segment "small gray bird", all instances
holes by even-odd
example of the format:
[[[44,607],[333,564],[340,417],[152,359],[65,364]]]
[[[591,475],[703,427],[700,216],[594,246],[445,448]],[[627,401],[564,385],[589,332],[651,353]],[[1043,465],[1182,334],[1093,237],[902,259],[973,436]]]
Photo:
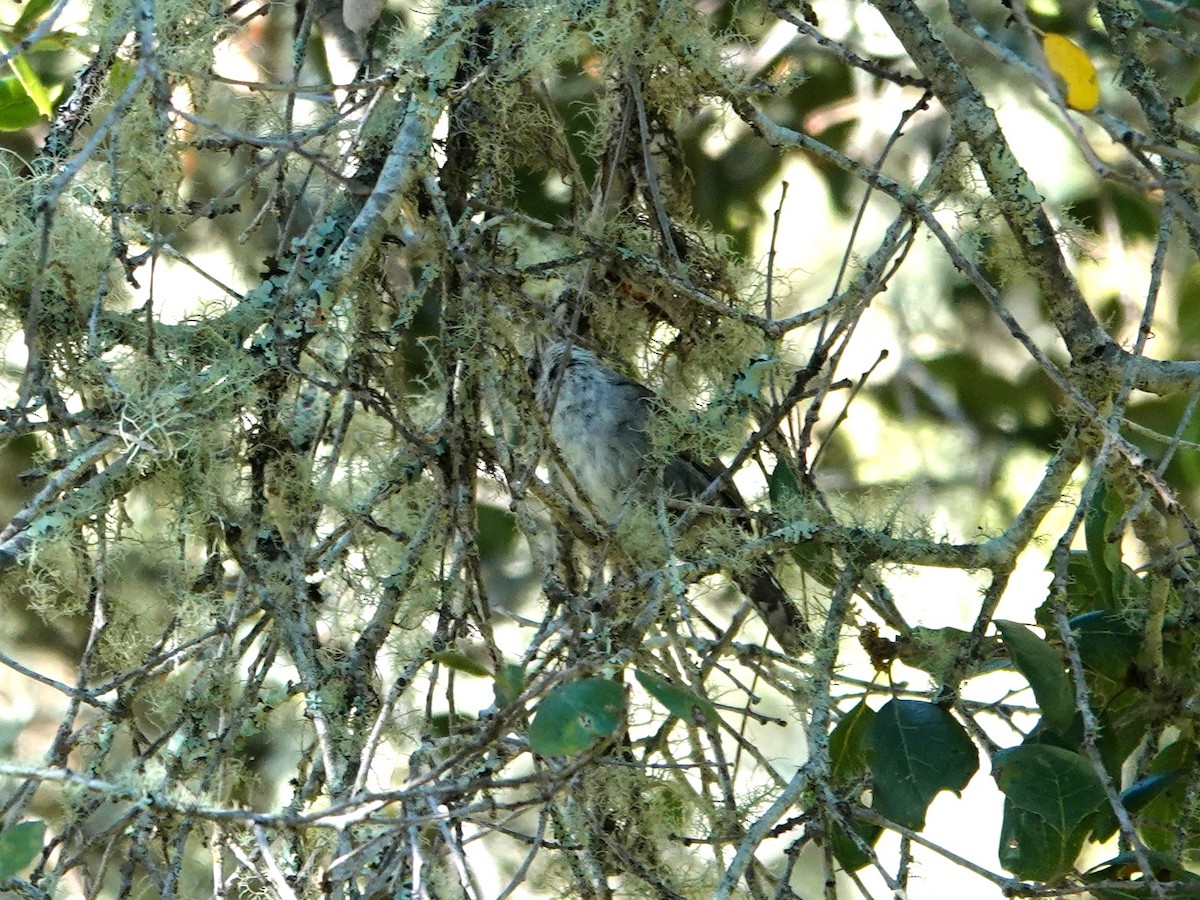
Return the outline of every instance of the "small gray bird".
[[[533,372],[538,401],[549,414],[551,437],[578,484],[600,515],[613,522],[634,489],[648,490],[652,482],[652,453],[647,426],[654,404],[653,392],[603,364],[594,354],[582,348],[555,341],[536,359]],[[738,585],[758,610],[772,636],[789,654],[802,652],[808,628],[796,606],[782,588],[765,561],[750,572],[739,577]],[[667,462],[663,469],[663,483],[672,495],[683,500],[699,496],[711,483],[717,471],[680,455]],[[747,507],[733,485],[728,483],[710,503],[744,511]]]

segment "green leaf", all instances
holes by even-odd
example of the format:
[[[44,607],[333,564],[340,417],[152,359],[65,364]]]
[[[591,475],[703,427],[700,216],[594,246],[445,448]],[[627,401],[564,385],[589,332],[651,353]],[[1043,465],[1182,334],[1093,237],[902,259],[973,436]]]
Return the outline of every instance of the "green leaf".
[[[443,650],[433,654],[432,659],[452,670],[479,677],[488,677],[492,675],[490,670],[460,651],[456,650]]]
[[[697,722],[696,712],[697,708],[710,722],[715,722],[717,715],[716,709],[708,699],[651,674],[635,669],[635,677],[642,687],[664,706],[668,711],[682,719]]]
[[[480,555],[484,560],[493,560],[507,556],[516,545],[519,533],[514,515],[507,510],[493,505],[479,504],[477,508],[477,544]]]
[[[1070,727],[1066,731],[1060,732],[1050,727],[1045,718],[1040,719],[1035,728],[1026,737],[1022,744],[1028,745],[1043,744],[1058,747],[1071,752],[1077,752],[1083,744],[1083,723],[1082,716],[1078,716],[1073,719]]]
[[[443,738],[448,737],[451,733],[467,727],[476,721],[473,717],[463,713],[457,713],[453,717],[448,713],[439,713],[431,716],[429,721],[431,733],[436,737]]]
[[[620,684],[611,680],[594,678],[563,685],[550,692],[538,705],[528,733],[529,747],[542,756],[571,755],[585,750],[598,739],[611,735],[618,727],[625,707],[624,692]]]
[[[993,775],[1000,789],[1014,806],[1040,818],[1061,836],[1073,835],[1084,821],[1098,810],[1106,800],[1103,788],[1090,763],[1078,753],[1046,744],[1026,744],[997,753],[993,759]]]
[[[35,820],[21,823],[0,832],[0,880],[10,878],[25,869],[42,850],[46,827],[44,822]]]
[[[525,684],[525,671],[520,665],[513,663],[507,663],[494,677],[494,690],[496,707],[501,708],[514,704],[523,691]]]
[[[1191,788],[1190,782],[1196,778],[1198,747],[1189,739],[1180,739],[1159,751],[1149,767],[1150,776],[1178,772],[1189,777],[1175,779],[1146,803],[1139,817],[1139,831],[1147,845],[1153,849],[1165,852],[1174,849],[1177,829]]]
[[[1114,783],[1120,783],[1122,768],[1125,761],[1144,741],[1151,724],[1151,710],[1143,693],[1126,689],[1115,696],[1095,699],[1093,705],[1099,727],[1098,744],[1106,768]]]
[[[1200,97],[1200,77],[1196,77],[1192,82],[1183,99],[1183,104],[1185,107],[1194,104]]]
[[[795,545],[791,552],[794,561],[803,571],[822,584],[829,585],[836,583],[840,570],[829,546],[812,540],[819,527],[817,523],[800,518],[782,524],[776,531],[777,535]],[[768,479],[769,496],[773,510],[788,513],[796,513],[799,509],[798,501],[802,494],[794,474],[785,462],[779,461]]]
[[[1019,671],[1029,683],[1039,706],[1050,728],[1061,733],[1069,730],[1076,714],[1074,686],[1065,669],[1059,652],[1019,623],[997,620],[995,624]]]
[[[829,832],[830,848],[837,862],[847,871],[857,871],[870,863],[870,857],[860,847],[847,830],[838,824],[834,824]],[[882,831],[880,826],[861,821],[855,821],[850,824],[852,829],[867,846],[874,846]]]
[[[993,760],[993,775],[1006,798],[999,852],[1002,866],[1024,879],[1052,881],[1067,871],[1078,855],[1096,814],[1106,802],[1104,791],[1093,768],[1080,754],[1047,744],[1025,744],[996,754]]]
[[[1177,768],[1166,772],[1150,775],[1136,782],[1121,794],[1122,805],[1131,814],[1135,814],[1174,785],[1184,773],[1183,769]],[[1119,825],[1116,815],[1110,805],[1104,805],[1093,819],[1092,832],[1092,839],[1100,844],[1107,841],[1117,832]]]
[[[18,38],[23,37],[35,28],[44,14],[51,9],[56,0],[27,0],[21,14],[13,25],[11,30]]]
[[[51,99],[47,88],[33,69],[23,54],[11,58],[8,64],[24,91],[35,107],[41,117],[49,118],[52,113]],[[11,44],[4,35],[0,34],[0,52],[8,52],[11,48]]]
[[[873,808],[893,821],[915,830],[923,828],[928,807],[936,795],[944,789],[959,793],[978,769],[978,754],[964,728],[942,707],[929,703],[911,700],[891,700],[882,707],[867,726],[865,744],[868,750],[874,790]]]
[[[835,783],[842,784],[856,779],[867,771],[868,763],[868,753],[865,745],[867,732],[876,714],[864,701],[860,701],[852,710],[843,716],[831,733],[829,740],[829,751],[833,778]]]
[[[1119,497],[1115,494],[1110,494],[1102,482],[1093,497],[1086,516],[1084,528],[1087,550],[1093,569],[1099,594],[1100,608],[1111,610],[1118,609],[1119,590],[1114,590],[1114,584],[1119,577],[1123,580],[1120,545],[1107,540],[1109,533],[1123,515]]]
[[[1117,613],[1097,610],[1074,618],[1070,623],[1072,632],[1076,639],[1084,668],[1117,682],[1123,682],[1140,649],[1141,637],[1122,616]]]
[[[1149,22],[1161,28],[1171,28],[1178,25],[1176,14],[1156,3],[1146,0],[1136,0],[1136,5],[1140,14]]]
[[[845,785],[861,778],[868,771],[868,752],[865,745],[867,732],[877,713],[861,700],[854,708],[844,715],[830,734],[829,750],[833,780],[836,785]],[[856,871],[869,864],[870,858],[853,838],[850,832],[837,823],[832,823],[829,835],[830,849],[841,866],[848,871]],[[879,826],[860,821],[852,821],[849,826],[866,845],[873,846],[883,831]]]
[[[42,119],[42,115],[17,78],[13,76],[0,77],[0,131],[19,131],[34,125]]]
[[[1004,809],[998,853],[1001,866],[1024,880],[1047,882],[1056,881],[1072,867],[1082,848],[1087,828],[1079,827],[1066,833],[1061,832],[1039,816],[1006,800]]]
[[[1111,609],[1101,596],[1090,555],[1084,550],[1070,551],[1068,559],[1068,579],[1065,595],[1065,603],[1069,614],[1074,615],[1096,610]],[[1049,632],[1056,628],[1050,597],[1035,612],[1035,623]]]
[[[783,506],[801,496],[798,484],[794,475],[787,463],[781,460],[776,465],[768,479],[768,485],[769,497],[772,509],[778,511]]]

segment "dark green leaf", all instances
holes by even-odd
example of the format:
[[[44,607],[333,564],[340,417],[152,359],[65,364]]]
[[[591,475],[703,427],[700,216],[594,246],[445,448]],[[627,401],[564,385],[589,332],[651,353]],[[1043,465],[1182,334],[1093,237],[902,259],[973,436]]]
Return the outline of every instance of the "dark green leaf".
[[[1019,623],[997,620],[995,624],[1018,669],[1029,683],[1047,724],[1055,731],[1064,732],[1069,729],[1076,713],[1073,683],[1065,671],[1059,652]]]
[[[844,715],[830,734],[829,749],[833,780],[836,785],[844,785],[863,778],[868,769],[868,754],[865,744],[867,732],[877,713],[861,700],[854,708]],[[848,871],[856,871],[869,864],[870,858],[860,847],[848,830],[837,823],[832,823],[829,832],[830,849],[841,866]],[[860,821],[853,821],[849,826],[866,845],[873,846],[882,832],[879,826]]]
[[[849,832],[838,824],[834,824],[831,828],[829,837],[831,850],[838,863],[847,871],[857,871],[870,863],[870,858],[854,839]],[[883,830],[878,825],[860,821],[851,822],[851,828],[867,846],[874,846]]]
[[[443,650],[434,654],[432,658],[448,668],[478,677],[488,677],[492,674],[489,669],[460,651],[454,650]]]
[[[440,738],[448,737],[454,731],[467,727],[477,720],[472,717],[461,712],[452,717],[448,712],[431,715],[430,722],[430,728],[433,735]]]
[[[1045,718],[1041,719],[1031,733],[1027,735],[1023,743],[1027,745],[1041,744],[1055,746],[1076,753],[1082,745],[1083,739],[1083,725],[1082,716],[1076,716],[1072,721],[1070,728],[1063,732],[1056,731],[1049,726]]]
[[[1049,882],[1054,881],[1071,869],[1083,845],[1087,829],[1079,827],[1064,833],[1039,816],[1006,800],[1005,805],[998,851],[1001,867],[1026,880]]]
[[[671,713],[688,721],[697,722],[696,712],[697,708],[711,722],[715,722],[717,715],[716,709],[708,699],[670,683],[649,673],[635,670],[635,677],[647,692],[657,700]]]
[[[817,526],[801,518],[788,523],[780,533],[794,544],[791,553],[793,560],[801,569],[819,582],[828,585],[835,583],[840,573],[831,549],[825,544],[810,540]],[[772,509],[782,512],[796,512],[799,506],[798,501],[802,494],[794,475],[786,463],[781,461],[776,466],[768,480],[769,493]]]
[[[518,699],[525,687],[525,674],[522,666],[512,663],[507,663],[495,676],[494,690],[496,706],[502,708],[510,705]]]
[[[1170,28],[1177,25],[1177,16],[1170,11],[1149,0],[1137,0],[1136,5],[1139,12],[1149,22],[1161,28]]]
[[[1129,565],[1122,563],[1119,584],[1123,607],[1142,607],[1149,594],[1149,587],[1145,576],[1138,576]]]
[[[1065,603],[1069,616],[1108,608],[1100,596],[1100,592],[1089,554],[1083,550],[1070,551],[1068,562],[1068,581],[1066,586]],[[1035,614],[1035,623],[1048,632],[1053,631],[1056,627],[1051,602],[1048,598],[1038,609]]]
[[[867,731],[876,714],[864,701],[860,701],[851,711],[844,715],[829,736],[829,750],[833,779],[835,783],[844,783],[856,779],[867,771],[868,757],[865,746],[865,742]]]
[[[883,706],[868,724],[865,742],[869,754],[874,793],[873,808],[891,820],[915,830],[923,828],[928,806],[940,791],[947,790],[960,793],[978,768],[978,754],[965,730],[945,709],[931,703],[909,700],[891,700]]]
[[[1151,775],[1141,779],[1121,794],[1122,805],[1131,814],[1135,814],[1164,793],[1179,780],[1183,773],[1183,769],[1176,768],[1167,772]],[[1103,805],[1093,820],[1092,831],[1092,839],[1100,844],[1108,840],[1118,831],[1119,824],[1115,813],[1109,805]]]
[[[530,747],[540,755],[550,756],[575,754],[588,748],[595,740],[611,735],[620,723],[625,704],[623,687],[618,683],[610,680],[595,678],[563,685],[550,692],[538,705],[528,733]]]
[[[37,107],[17,78],[13,76],[0,78],[0,131],[20,131],[33,125],[43,119]]]
[[[27,867],[42,850],[46,824],[37,820],[20,823],[0,833],[0,879],[7,879],[19,873]]]
[[[1123,681],[1140,648],[1140,636],[1121,615],[1112,612],[1095,611],[1073,618],[1070,623],[1085,668],[1118,682]]]
[[[1176,779],[1161,792],[1147,802],[1139,817],[1139,830],[1147,845],[1153,849],[1165,852],[1174,849],[1179,823],[1184,810],[1191,782],[1198,777],[1197,758],[1198,751],[1196,745],[1189,740],[1181,739],[1160,750],[1148,768],[1151,775],[1178,772],[1188,777]]]
[[[515,517],[507,510],[495,506],[480,504],[477,508],[477,543],[480,555],[485,560],[493,560],[507,556],[517,544],[518,532]]]
[[[1098,737],[1099,748],[1107,770],[1115,783],[1120,783],[1122,767],[1125,761],[1144,741],[1150,721],[1151,711],[1140,691],[1125,690],[1114,695],[1101,696],[1094,691],[1095,698],[1093,703],[1100,729]]]
[[[1025,879],[1048,881],[1055,880],[1070,868],[1078,854],[1097,814],[1107,802],[1100,782],[1091,764],[1078,753],[1050,745],[1028,743],[997,754],[993,761],[993,775],[1006,798],[1005,813],[999,850],[1002,866]]]
[[[1082,823],[1106,802],[1104,790],[1090,763],[1082,755],[1061,748],[1043,744],[1025,744],[996,754],[993,760],[993,773],[998,785],[1013,806],[1039,817],[1057,833],[1065,838],[1074,835]]]
[[[1163,651],[1164,659],[1168,667],[1174,669],[1190,669],[1196,660],[1200,658],[1200,630],[1193,627],[1180,627],[1170,626],[1164,632],[1164,642]]]
[[[780,461],[776,465],[768,480],[769,497],[772,509],[777,510],[800,497],[800,489],[793,473],[785,461]]]
[[[1087,550],[1092,566],[1103,609],[1114,610],[1118,608],[1119,593],[1114,590],[1114,582],[1123,576],[1119,544],[1109,541],[1108,537],[1123,513],[1119,497],[1101,482],[1088,509],[1084,527]]]

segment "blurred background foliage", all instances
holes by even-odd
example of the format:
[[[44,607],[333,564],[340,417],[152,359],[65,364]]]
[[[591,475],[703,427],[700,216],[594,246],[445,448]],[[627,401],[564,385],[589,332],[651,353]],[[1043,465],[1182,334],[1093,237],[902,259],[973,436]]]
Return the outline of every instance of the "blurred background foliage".
[[[90,214],[96,246],[82,249],[128,266],[102,305],[191,324],[286,268],[288,255],[345,193],[361,192],[346,158],[369,159],[382,137],[353,130],[387,91],[350,96],[339,86],[398,67],[410,87],[424,30],[438,13],[427,4],[388,0],[368,33],[347,30],[339,4],[239,2],[232,5],[158,4],[159,52],[180,114],[161,132],[146,93],[134,93],[143,127],[113,128],[73,198]],[[947,119],[912,80],[876,78],[829,50],[832,43],[883,70],[915,77],[903,51],[869,5],[828,0],[786,12],[754,0],[702,0],[694,4],[613,4],[611,10],[563,4],[598,30],[562,39],[557,53],[521,76],[504,70],[519,55],[525,19],[516,5],[498,4],[489,41],[514,45],[499,61],[491,108],[468,98],[436,142],[443,180],[455,178],[454,126],[484,133],[470,152],[486,158],[475,214],[524,214],[533,222],[490,244],[497,269],[534,271],[536,257],[559,254],[582,221],[578,192],[601,172],[620,15],[651,17],[674,5],[724,51],[721,79],[736,79],[769,117],[903,183],[916,183],[949,138]],[[1067,432],[1061,392],[1000,324],[970,281],[925,237],[917,238],[842,359],[838,375],[863,383],[847,421],[823,437],[815,477],[859,524],[902,518],[900,530],[928,527],[964,541],[1014,515]],[[887,227],[894,210],[827,156],[771,147],[702,84],[691,99],[664,65],[661,84],[645,83],[655,130],[673,136],[660,150],[673,209],[688,209],[688,262],[711,256],[732,260],[712,276],[717,294],[724,279],[780,317],[816,308],[838,289]],[[1104,113],[1138,123],[1142,114],[1120,82],[1112,49],[1091,3],[1024,3],[926,4],[939,30],[988,96],[1060,231],[1078,281],[1106,329],[1125,347],[1135,339],[1159,234],[1162,196],[1122,178],[1098,178],[1067,123],[1078,123],[1101,166],[1127,173],[1120,146],[1108,147],[1102,125],[1068,116],[1016,60],[1034,56],[1029,29],[1069,36],[1097,66]],[[0,35],[8,48],[27,43],[0,82],[0,124],[8,205],[29,202],[13,184],[36,173],[53,109],[71,94],[74,74],[89,60],[115,55],[99,111],[107,116],[138,68],[130,24],[145,4],[31,1],[0,6]],[[144,481],[130,500],[131,540],[106,559],[111,598],[96,681],[121,677],[123,644],[138,648],[192,613],[174,601],[219,592],[226,573],[196,573],[195,533],[179,526],[179,480]],[[361,321],[373,353],[368,381],[379,394],[359,399],[375,410],[439,395],[447,335],[446,270],[413,249],[402,225],[392,231],[356,289],[377,304]],[[98,626],[72,574],[34,585],[20,567],[5,574],[0,645],[9,657],[67,684]],[[1031,279],[1018,268],[1005,229],[966,164],[955,168],[938,214],[1045,352],[1064,367],[1067,360]],[[621,349],[667,345],[691,326],[701,349],[721,342],[723,324],[661,308],[662,285],[646,284],[646,271],[611,253],[602,260],[603,306],[592,324]],[[272,810],[297,774],[306,725],[290,685],[246,717],[230,802]],[[478,495],[476,543],[485,594],[514,615],[538,616],[545,601],[519,520],[504,491],[483,486]],[[1186,128],[1196,129],[1198,3],[1128,3],[1143,19],[1144,59],[1178,95],[1167,99]],[[1194,397],[1136,394],[1127,407],[1128,437],[1156,464],[1168,434],[1179,439],[1164,476],[1193,515],[1200,481]],[[1157,358],[1200,358],[1200,263],[1177,241],[1169,246],[1150,348]],[[14,760],[36,760],[59,726],[66,701],[62,693],[7,671],[0,681],[0,749]],[[0,523],[8,522],[46,482],[65,445],[34,428],[0,444]],[[130,756],[142,753],[197,688],[164,685],[133,700]],[[15,408],[25,362],[21,333],[30,300],[12,283],[6,294],[4,406]],[[913,583],[908,597],[947,590],[954,598],[917,617],[931,627],[971,627],[978,586],[968,580],[948,588]],[[648,212],[631,213],[620,236],[650,256],[658,251]],[[814,340],[799,330],[767,348],[786,362],[804,363]],[[1007,616],[1031,623],[1046,586],[1033,575]],[[400,221],[423,221],[445,214],[428,194],[411,201]],[[212,692],[237,694],[237,678],[265,678],[265,672],[210,673]],[[335,614],[324,624],[330,656],[349,651]],[[78,895],[116,896],[124,876],[118,874]],[[382,454],[369,427],[357,436],[365,457]],[[80,381],[72,408],[87,410],[91,386]],[[808,22],[825,44],[798,34],[796,20]],[[71,558],[70,538],[42,550]],[[556,261],[544,274],[564,278],[569,266]],[[287,83],[287,90],[249,89],[246,84]],[[399,728],[424,735],[416,714]],[[438,719],[449,734],[456,713]],[[305,141],[278,140],[289,129]]]

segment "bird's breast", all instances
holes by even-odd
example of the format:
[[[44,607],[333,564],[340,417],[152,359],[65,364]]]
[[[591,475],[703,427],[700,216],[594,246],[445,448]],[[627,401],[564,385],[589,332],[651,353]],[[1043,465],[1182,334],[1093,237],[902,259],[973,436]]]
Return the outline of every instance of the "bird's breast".
[[[645,431],[647,412],[643,398],[632,384],[607,378],[604,373],[571,366],[563,379],[551,424],[552,436],[572,474],[600,512],[611,519],[617,515],[628,491],[635,485],[648,457],[649,441]]]

